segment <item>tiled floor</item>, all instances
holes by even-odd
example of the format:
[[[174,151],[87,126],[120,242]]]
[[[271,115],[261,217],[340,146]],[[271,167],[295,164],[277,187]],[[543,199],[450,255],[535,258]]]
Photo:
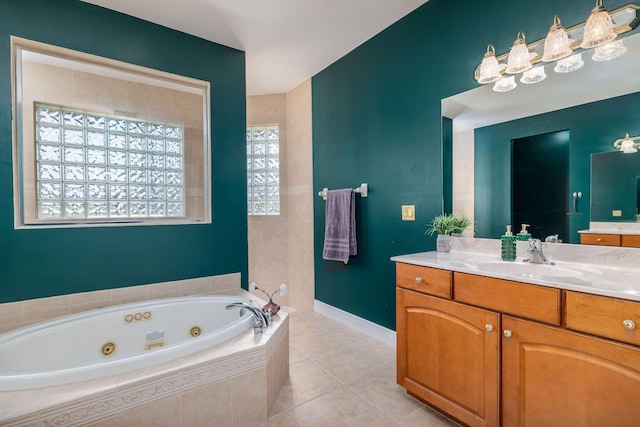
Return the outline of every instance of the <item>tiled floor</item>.
[[[388,426],[421,427],[448,427],[457,425],[408,395],[404,389],[396,384],[395,363],[395,349],[319,314],[303,314],[293,313],[290,318],[290,378],[281,390],[268,422],[260,427],[316,427],[339,426],[369,427]]]

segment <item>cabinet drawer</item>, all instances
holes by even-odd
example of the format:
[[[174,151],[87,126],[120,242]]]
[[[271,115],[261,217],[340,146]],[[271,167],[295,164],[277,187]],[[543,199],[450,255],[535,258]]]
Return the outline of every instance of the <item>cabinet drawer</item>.
[[[557,289],[474,275],[455,272],[454,277],[454,300],[490,309],[552,324],[560,325],[561,319],[560,305],[561,301],[561,291]]]
[[[567,328],[617,340],[633,344],[640,345],[640,307],[640,303],[632,301],[568,291],[565,291],[565,316],[564,323]]]
[[[621,243],[623,247],[629,247],[640,248],[640,235],[622,235],[622,243]]]
[[[583,244],[593,245],[614,246],[620,246],[621,242],[621,236],[616,234],[607,234],[585,233],[581,233],[580,236],[580,243]]]
[[[396,284],[401,287],[432,295],[438,296],[451,299],[452,275],[452,271],[438,269],[427,267],[401,263],[396,263]]]

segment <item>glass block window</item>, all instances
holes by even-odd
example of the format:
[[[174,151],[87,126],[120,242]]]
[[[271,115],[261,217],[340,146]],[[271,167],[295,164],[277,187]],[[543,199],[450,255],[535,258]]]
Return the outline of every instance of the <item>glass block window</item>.
[[[247,187],[248,211],[248,215],[280,215],[279,162],[279,129],[277,125],[268,126],[248,126],[247,131],[247,173],[248,183]]]
[[[170,218],[184,217],[184,188],[183,129],[181,125],[143,121],[35,103],[35,118],[37,203],[37,216],[38,220],[117,219]]]

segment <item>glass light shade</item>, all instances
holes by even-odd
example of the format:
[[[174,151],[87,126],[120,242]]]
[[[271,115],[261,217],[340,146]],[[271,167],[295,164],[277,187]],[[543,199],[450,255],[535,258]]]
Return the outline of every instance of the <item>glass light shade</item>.
[[[532,68],[529,51],[526,42],[524,33],[520,32],[519,31],[518,36],[513,45],[508,56],[508,60],[507,64],[506,73],[511,74],[517,74],[528,70]]]
[[[615,39],[617,35],[614,31],[614,24],[611,17],[604,8],[602,0],[597,0],[596,5],[589,15],[585,26],[583,39],[581,44],[581,48],[586,49],[595,48],[611,41]]]
[[[584,65],[584,61],[582,60],[581,53],[578,53],[566,58],[559,60],[553,70],[558,73],[569,73],[574,71],[580,68]]]
[[[620,143],[619,150],[626,154],[630,154],[635,153],[638,151],[635,147],[635,143],[633,139],[629,137],[631,136],[629,136],[628,132],[625,137]]]
[[[542,61],[547,62],[552,62],[567,57],[572,54],[571,43],[566,31],[563,27],[558,16],[554,16],[554,23],[550,28],[546,37],[543,52]]]
[[[523,73],[522,77],[519,81],[525,84],[533,84],[539,82],[543,80],[547,77],[543,66],[539,66],[527,71]]]
[[[492,45],[488,45],[487,50],[479,67],[477,78],[478,83],[482,84],[486,84],[494,82],[502,78],[500,71],[500,67],[495,55],[495,50]]]
[[[497,81],[494,85],[493,90],[497,92],[506,92],[514,89],[518,86],[515,82],[515,77],[513,76],[507,76]]]
[[[615,40],[604,45],[596,47],[592,59],[595,61],[606,61],[614,59],[622,55],[626,52],[627,48],[623,45],[623,40]]]

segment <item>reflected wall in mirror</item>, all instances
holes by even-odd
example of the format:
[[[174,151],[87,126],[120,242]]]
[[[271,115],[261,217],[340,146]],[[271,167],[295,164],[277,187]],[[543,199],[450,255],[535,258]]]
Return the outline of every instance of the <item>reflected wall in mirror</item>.
[[[19,38],[12,38],[14,130],[15,227],[62,226],[79,226],[93,224],[109,224],[113,225],[210,222],[209,191],[210,186],[209,83],[197,80]]]
[[[639,153],[627,154],[618,151],[613,152],[597,153],[592,155],[591,175],[592,179],[591,188],[591,222],[606,222],[631,221],[635,219],[635,215],[639,212],[638,187],[640,172],[640,157]]]
[[[569,165],[568,169],[569,185],[566,197],[572,207],[572,192],[581,192],[583,196],[578,202],[578,212],[583,215],[569,215],[569,236],[566,242],[579,243],[579,230],[588,229],[590,220],[590,158],[592,153],[614,151],[612,142],[628,133],[640,133],[640,109],[636,107],[640,101],[640,72],[640,35],[634,34],[623,39],[629,51],[621,57],[608,62],[596,62],[584,54],[585,65],[581,69],[569,74],[548,73],[548,78],[536,85],[521,85],[516,92],[496,93],[487,85],[442,100],[442,115],[453,120],[453,186],[452,197],[453,213],[473,217],[477,227],[476,237],[497,238],[504,232],[504,225],[512,223],[512,140],[566,129],[570,134]],[[539,171],[540,177],[547,172],[542,167]],[[514,229],[518,229],[519,224],[514,224]]]

